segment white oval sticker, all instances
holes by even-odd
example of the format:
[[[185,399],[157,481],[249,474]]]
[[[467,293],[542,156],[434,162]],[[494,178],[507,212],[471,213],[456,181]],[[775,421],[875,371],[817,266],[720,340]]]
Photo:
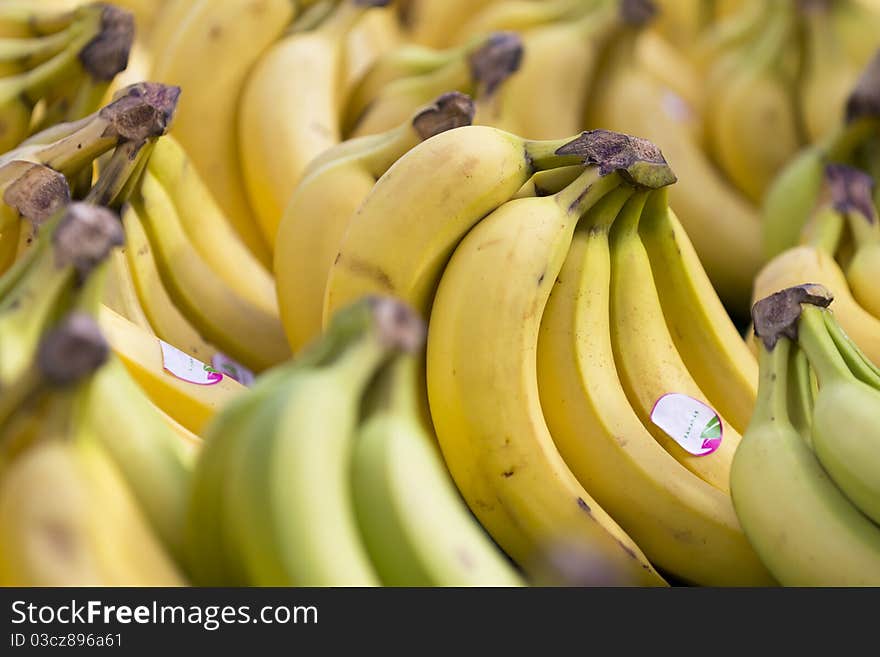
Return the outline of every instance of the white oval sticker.
[[[651,413],[651,420],[690,454],[697,456],[707,455],[717,450],[721,443],[723,435],[723,426],[720,418],[714,410],[701,401],[680,393],[668,393],[657,399]]]
[[[196,359],[166,342],[159,340],[162,352],[164,369],[177,378],[198,385],[213,385],[218,383],[223,379],[223,374],[206,364]]]

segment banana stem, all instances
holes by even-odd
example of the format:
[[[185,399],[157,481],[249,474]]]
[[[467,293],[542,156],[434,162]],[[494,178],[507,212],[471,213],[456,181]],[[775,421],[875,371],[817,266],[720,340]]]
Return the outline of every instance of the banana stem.
[[[84,202],[116,209],[122,205],[127,199],[126,191],[130,191],[136,184],[147,162],[155,144],[155,138],[143,142],[127,141],[117,146],[97,181],[85,198]]]
[[[810,364],[817,373],[820,386],[839,380],[853,380],[854,378],[828,331],[822,314],[828,311],[805,303],[801,310],[801,314],[798,324],[798,342],[806,354]]]
[[[831,255],[835,254],[842,238],[844,226],[844,220],[841,214],[832,207],[825,206],[817,210],[813,220],[808,226],[804,243],[810,245]]]
[[[419,383],[418,376],[420,365],[419,360],[415,354],[401,354],[393,357],[380,371],[367,393],[364,405],[366,418],[383,413],[388,413],[400,417],[411,417],[419,406],[418,387]]]
[[[762,342],[759,347],[759,381],[756,402],[750,424],[758,424],[768,422],[791,425],[788,406],[788,378],[789,360],[792,344],[791,340],[782,336],[771,349]]]
[[[826,153],[826,159],[830,162],[841,162],[849,160],[856,148],[865,141],[875,135],[880,134],[880,118],[867,116],[854,120],[844,125],[830,136],[823,146]]]

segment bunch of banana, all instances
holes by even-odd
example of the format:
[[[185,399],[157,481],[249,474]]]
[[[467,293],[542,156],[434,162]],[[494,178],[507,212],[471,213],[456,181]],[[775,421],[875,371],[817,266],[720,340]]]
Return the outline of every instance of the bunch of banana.
[[[629,23],[641,20],[639,3],[626,0],[605,0],[591,3],[527,2],[535,12],[542,8],[546,17],[535,16],[533,23],[516,25],[515,21],[498,20],[498,24],[505,28],[512,23],[522,34],[523,60],[519,67],[492,97],[489,107],[477,115],[480,121],[525,137],[535,139],[552,139],[575,133],[584,128],[584,110],[591,97],[591,84],[604,50]],[[489,8],[500,10],[508,5],[502,3]]]
[[[524,569],[552,544],[571,540],[587,552],[597,552],[609,560],[609,571],[620,585],[661,585],[665,583],[636,544],[579,483],[555,447],[541,408],[535,358],[541,319],[580,217],[608,198],[624,198],[633,192],[633,185],[661,186],[675,180],[657,152],[612,133],[595,132],[587,135],[578,150],[587,164],[575,181],[551,196],[514,199],[498,206],[465,235],[443,271],[432,307],[428,336],[427,379],[431,415],[447,465],[468,505],[497,543]]]
[[[71,313],[43,337],[28,375],[15,383],[20,390],[4,390],[3,402],[11,394],[21,395],[21,405],[3,418],[0,430],[4,472],[0,482],[0,583],[5,586],[175,586],[186,583],[179,569],[155,534],[124,477],[97,434],[95,425],[80,415],[81,398],[96,369],[100,369],[108,356],[108,347],[88,315]]]
[[[317,26],[298,29],[298,23],[294,24],[292,33],[274,44],[258,61],[248,76],[241,96],[238,123],[239,150],[242,172],[250,203],[271,252],[281,215],[308,162],[341,140],[345,51],[348,34],[369,9],[386,5],[389,0],[341,0]]]
[[[251,0],[225,0],[219,3],[202,0],[168,0],[153,25],[149,43],[151,55],[149,78],[185,87],[188,100],[176,117],[175,136],[191,158],[199,174],[228,217],[237,234],[266,267],[271,263],[270,253],[248,201],[239,156],[238,121],[240,100],[249,73],[269,47],[279,39],[296,16],[298,5],[290,0],[268,0],[256,3]]]
[[[743,316],[747,314],[753,276],[762,263],[760,221],[757,213],[751,204],[715,167],[704,151],[696,134],[700,119],[698,108],[688,104],[639,54],[639,43],[651,17],[650,4],[643,3],[643,20],[632,23],[607,49],[593,87],[595,91],[587,104],[585,122],[588,127],[606,128],[646,138],[659,146],[680,180],[669,192],[672,206],[683,225],[711,279],[713,285],[731,314]]]
[[[479,123],[492,123],[492,113],[488,109],[507,80],[519,68],[523,53],[522,39],[516,32],[494,32],[472,40],[467,45],[429,54],[428,58],[437,64],[433,68],[423,67],[419,61],[414,73],[403,66],[412,55],[406,52],[402,63],[398,52],[391,51],[377,61],[353,93],[346,110],[347,137],[358,137],[384,132],[404,122],[418,108],[430,102],[440,94],[451,91],[456,91],[472,96],[479,104],[487,107],[486,117],[476,117]]]
[[[350,219],[370,192],[378,179],[402,156],[417,144],[447,130],[470,124],[474,114],[474,105],[470,98],[456,91],[441,96],[432,104],[417,111],[410,120],[385,133],[352,139],[328,150],[312,162],[302,180],[293,193],[279,228],[275,256],[275,272],[281,316],[291,349],[296,353],[321,332],[325,286]]]
[[[855,0],[808,0],[797,2],[751,3],[719,23],[700,51],[707,61],[706,104],[708,139],[712,156],[730,180],[754,203],[761,203],[771,181],[796,153],[807,144],[821,143],[837,129],[848,95],[862,68],[880,43],[880,14]]]
[[[43,457],[29,461],[30,449],[42,449],[43,435],[71,442],[85,436],[119,472],[127,492],[107,491],[108,517],[114,518],[113,527],[135,526],[143,521],[122,517],[142,514],[156,538],[144,539],[146,545],[158,540],[175,560],[180,558],[184,505],[189,479],[189,445],[165,422],[114,355],[108,353],[103,364],[68,391],[43,394],[43,372],[48,370],[58,384],[69,385],[81,377],[76,373],[91,363],[88,349],[77,342],[60,341],[48,353],[39,346],[65,314],[78,317],[76,326],[94,326],[104,292],[109,251],[124,241],[119,217],[104,207],[76,201],[59,209],[46,221],[28,255],[0,280],[0,360],[4,374],[0,403],[3,429],[4,485],[12,479],[19,483],[10,486],[10,505],[4,513],[5,522],[24,522],[21,541],[46,540],[44,522],[50,521],[58,503],[55,494],[24,504],[19,496],[32,489],[22,487],[52,485],[37,475],[13,475],[21,467],[25,471],[42,466],[19,466],[19,463],[43,463]],[[78,492],[70,501],[79,500],[71,510],[70,529],[77,541],[89,539],[93,529],[83,516],[84,492]],[[16,547],[18,558],[40,558],[39,549],[29,555]],[[129,510],[128,498],[136,501],[137,513]],[[20,517],[15,510],[16,502],[24,512]],[[76,481],[69,474],[60,481]],[[139,530],[132,535],[141,537],[145,531]],[[131,554],[124,561],[138,561]]]
[[[770,258],[795,245],[814,207],[820,201],[825,164],[839,163],[860,166],[870,171],[880,157],[871,155],[872,150],[875,154],[880,140],[880,49],[878,49],[850,92],[846,102],[846,111],[841,114],[834,130],[819,142],[806,147],[793,157],[772,182],[761,205],[764,256]]]
[[[794,586],[877,586],[880,581],[880,496],[876,466],[880,450],[877,414],[880,410],[880,370],[846,337],[831,310],[832,295],[824,288],[813,284],[787,288],[758,301],[753,308],[753,321],[759,341],[761,376],[757,409],[735,457],[730,479],[735,510],[751,543],[780,584]],[[817,386],[810,380],[810,371],[816,372]]]
[[[521,577],[473,519],[448,478],[428,428],[420,423],[416,393],[417,360],[412,354],[424,346],[424,325],[406,306],[391,298],[366,297],[337,314],[326,332],[314,340],[297,359],[265,373],[248,393],[229,405],[209,427],[197,465],[189,504],[187,550],[195,583],[206,584],[329,586],[410,585],[520,585]],[[424,504],[430,504],[431,514],[424,514]]]
[[[16,146],[30,134],[59,122],[78,119],[92,112],[100,103],[110,83],[119,72],[125,69],[133,37],[133,21],[130,13],[108,4],[93,3],[68,11],[42,6],[36,8],[14,4],[0,7],[0,123],[0,153]]]
[[[870,245],[877,231],[877,211],[871,198],[872,179],[858,169],[839,164],[825,166],[819,202],[813,210],[802,232],[801,243],[780,253],[764,266],[755,279],[753,297],[756,301],[785,288],[808,283],[821,284],[835,296],[835,316],[852,340],[875,362],[880,361],[880,319],[868,310],[876,307],[876,280],[870,277],[876,258]],[[859,245],[848,263],[841,262],[841,244],[847,235]]]
[[[290,352],[278,314],[274,288],[268,275],[224,225],[224,216],[213,204],[199,205],[201,200],[210,198],[203,186],[182,184],[181,175],[194,180],[195,172],[186,166],[186,158],[179,150],[175,153],[172,146],[166,156],[154,163],[152,156],[130,197],[124,219],[150,247],[153,269],[158,271],[160,295],[165,292],[180,316],[166,314],[169,308],[157,309],[156,326],[163,326],[157,333],[175,330],[169,326],[175,321],[179,332],[182,320],[190,339],[178,347],[183,349],[196,347],[213,354],[218,349],[251,370],[260,371],[286,359]]]

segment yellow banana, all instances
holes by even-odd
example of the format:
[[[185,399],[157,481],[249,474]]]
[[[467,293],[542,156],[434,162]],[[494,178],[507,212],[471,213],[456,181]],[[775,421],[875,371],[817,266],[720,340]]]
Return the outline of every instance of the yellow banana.
[[[295,5],[288,0],[267,0],[257,3],[247,0],[228,0],[218,4],[211,0],[169,0],[169,7],[158,18],[150,48],[155,55],[149,78],[186,87],[187,98],[176,118],[174,134],[191,158],[203,180],[226,213],[235,230],[251,251],[268,267],[271,262],[270,253],[249,205],[241,174],[238,149],[237,124],[239,101],[245,81],[251,69],[269,46],[279,38],[295,15]]]
[[[100,325],[114,352],[131,376],[156,405],[193,433],[200,435],[207,423],[222,407],[246,389],[230,377],[218,374],[207,384],[193,383],[174,374],[166,369],[162,348],[158,339],[143,331],[105,306],[101,308],[99,316]],[[188,364],[196,369],[195,374],[204,377],[203,364],[196,362]]]
[[[614,356],[623,387],[641,421],[661,445],[688,470],[722,491],[729,492],[729,467],[740,436],[725,417],[720,417],[712,407],[712,402],[693,380],[678,351],[665,321],[648,254],[638,234],[640,216],[646,200],[644,194],[638,194],[628,203],[611,228],[611,315]],[[722,427],[716,432],[700,431],[720,422]],[[695,425],[690,419],[700,420]]]
[[[621,183],[609,160],[598,159],[607,175],[601,177],[597,167],[587,166],[581,177],[555,196],[511,200],[487,216],[462,240],[445,269],[438,288],[428,332],[427,375],[431,412],[441,449],[451,473],[471,509],[500,546],[525,569],[556,541],[572,541],[582,550],[607,562],[607,575],[618,584],[659,585],[663,583],[640,550],[579,483],[558,454],[540,408],[535,356],[541,319],[581,214]],[[656,185],[671,182],[667,168],[643,161],[643,174]],[[587,149],[609,137],[603,152],[620,154],[628,139],[596,134]],[[616,164],[631,171],[638,166],[630,152],[630,159],[618,158]]]
[[[403,0],[402,12],[406,38],[418,44],[434,48],[445,48],[455,43],[458,28],[483,7],[493,4],[498,0],[444,0],[440,2],[433,0]]]
[[[594,86],[596,91],[587,110],[587,127],[603,127],[647,138],[659,146],[680,181],[669,190],[671,206],[687,232],[715,288],[729,311],[747,317],[753,276],[763,263],[761,248],[761,226],[757,210],[719,174],[692,135],[688,106],[681,102],[668,103],[669,90],[638,63],[635,53],[637,33],[622,35],[611,48],[608,61]],[[653,112],[643,111],[645,107],[656,108]]]
[[[347,100],[376,61],[389,52],[393,51],[405,42],[396,7],[390,5],[383,8],[377,8],[368,12],[354,26],[348,35],[344,49],[345,61],[342,87],[343,91],[342,98]]]
[[[617,373],[611,341],[610,303],[611,265],[608,232],[612,221],[630,194],[630,190],[613,191],[581,220],[541,320],[537,362],[541,405],[556,446],[578,480],[638,544],[653,563],[685,581],[705,585],[764,585],[772,581],[739,526],[730,497],[683,468],[647,431],[629,403]]]
[[[469,124],[473,116],[473,103],[466,96],[454,92],[440,97],[434,104],[417,112],[411,120],[384,134],[359,138],[326,152],[326,163],[304,178],[294,191],[279,228],[275,256],[275,270],[281,314],[290,347],[295,353],[320,333],[322,325],[324,292],[330,270],[335,260],[350,218],[381,176],[405,153],[420,142],[448,129]],[[335,151],[344,150],[344,154],[334,158]],[[354,150],[356,141],[360,150]]]
[[[238,143],[242,171],[250,202],[271,252],[282,213],[307,163],[314,157],[339,141],[345,57],[344,52],[347,37],[356,22],[370,6],[381,4],[383,0],[344,0],[317,28],[307,31],[295,31],[276,43],[261,57],[248,77],[241,97],[238,121]]]
[[[135,200],[142,199],[144,208],[141,216],[163,283],[175,304],[203,337],[222,351],[251,369],[261,370],[287,359],[290,353],[281,324],[276,315],[272,315],[239,294],[218,277],[213,269],[197,251],[185,233],[175,205],[165,190],[149,171],[145,170]]]

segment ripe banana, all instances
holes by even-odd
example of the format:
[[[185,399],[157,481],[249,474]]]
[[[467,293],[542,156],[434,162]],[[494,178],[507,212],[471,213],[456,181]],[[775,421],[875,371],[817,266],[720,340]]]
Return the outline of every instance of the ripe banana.
[[[867,311],[876,318],[880,318],[880,295],[877,290],[877,278],[880,273],[880,221],[871,196],[872,189],[876,183],[871,177],[855,169],[848,169],[849,185],[849,194],[843,207],[848,221],[849,232],[855,243],[855,253],[846,265],[845,275],[854,299]]]
[[[119,471],[91,437],[79,435],[73,443],[60,436],[54,436],[29,449],[13,463],[0,482],[0,580],[3,586],[181,586],[186,582],[151,530]]]
[[[414,43],[434,48],[442,48],[451,46],[455,40],[459,27],[484,7],[494,4],[498,0],[444,0],[440,2],[433,0],[402,0],[401,9],[406,38]]]
[[[703,152],[688,126],[691,120],[680,99],[673,103],[668,102],[670,90],[640,65],[636,52],[638,32],[633,30],[619,37],[611,47],[594,87],[595,93],[587,107],[586,127],[603,127],[646,138],[658,144],[680,181],[669,190],[671,206],[681,221],[722,301],[733,314],[746,316],[753,277],[762,264],[761,227],[757,213],[748,201],[721,176]],[[645,107],[658,108],[650,113],[643,111]]]
[[[235,232],[228,216],[219,205],[198,173],[193,162],[173,135],[167,135],[157,141],[147,165],[149,171],[167,192],[177,210],[185,233],[199,254],[225,284],[266,313],[278,316],[278,312],[274,282],[270,273],[253,255]]]
[[[238,120],[238,144],[242,171],[250,203],[271,252],[274,247],[278,223],[290,196],[308,162],[315,156],[339,142],[346,41],[351,29],[369,7],[384,4],[388,0],[343,0],[317,28],[306,31],[295,31],[272,46],[259,60],[250,74],[242,92]]]
[[[576,477],[645,552],[651,562],[683,580],[704,585],[764,585],[772,581],[739,526],[729,497],[683,468],[645,429],[629,402],[618,378],[611,343],[610,306],[611,263],[608,236],[609,227],[632,191],[624,187],[608,194],[578,224],[571,247],[541,319],[537,358],[541,406],[557,448]]]
[[[150,171],[144,171],[135,200],[142,199],[142,219],[163,283],[175,304],[205,339],[247,367],[257,371],[265,369],[288,358],[290,354],[280,321],[225,284],[195,248],[185,233],[176,208],[170,196]]]
[[[390,5],[367,12],[363,17],[352,29],[347,38],[344,50],[345,58],[342,98],[348,99],[365,75],[381,57],[387,53],[392,52],[404,43],[403,30],[395,5]]]
[[[456,30],[455,36],[456,42],[463,43],[483,36],[493,31],[508,31],[527,32],[536,27],[556,22],[563,22],[579,16],[585,11],[594,10],[599,3],[593,0],[547,0],[540,2],[529,0],[506,0],[491,4],[478,11]]]
[[[788,46],[795,40],[796,23],[792,8],[787,3],[769,3],[764,25],[756,37],[732,52],[723,52],[708,74],[705,107],[710,149],[716,162],[735,186],[754,203],[759,204],[769,183],[802,145],[798,129],[795,93],[796,64],[790,61],[794,50]]]
[[[248,248],[268,267],[271,262],[270,253],[248,202],[239,161],[237,130],[239,100],[249,72],[270,45],[276,41],[294,18],[296,6],[288,0],[227,0],[219,4],[210,0],[169,0],[168,7],[158,17],[150,48],[155,54],[149,78],[186,87],[188,100],[176,118],[174,135],[191,158],[198,172]]]
[[[580,485],[555,448],[540,406],[535,357],[542,312],[564,261],[577,221],[583,213],[622,182],[609,154],[621,156],[614,163],[631,172],[641,164],[648,184],[663,185],[672,181],[667,167],[652,161],[637,163],[628,138],[610,133],[594,133],[583,148],[610,158],[596,157],[606,175],[595,166],[587,166],[580,177],[556,196],[517,199],[504,204],[477,224],[458,245],[440,281],[429,326],[427,357],[428,390],[432,417],[447,466],[471,509],[499,545],[524,569],[557,541],[573,541],[585,554],[597,553],[608,560],[608,575],[619,585],[655,585],[664,584],[638,547]],[[652,151],[645,148],[646,161]]]
[[[577,144],[583,137],[553,141],[526,141],[510,133],[486,126],[466,126],[439,135],[418,145],[398,160],[379,180],[352,217],[329,275],[325,292],[323,316],[325,324],[337,310],[368,293],[393,294],[411,305],[424,317],[428,317],[435,288],[445,265],[456,245],[473,226],[487,214],[516,194],[536,170],[574,164],[580,160],[576,154],[556,154],[567,142]]]
[[[107,307],[134,324],[147,333],[155,335],[155,332],[142,304],[126,254],[128,248],[125,244],[111,252],[108,258],[108,279],[105,286],[105,295],[103,300]]]
[[[851,58],[842,34],[837,30],[833,15],[840,10],[839,5],[851,4],[850,0],[834,2],[827,1],[801,3],[799,7],[806,32],[804,47],[804,68],[799,86],[799,102],[803,124],[807,136],[811,142],[818,142],[836,130],[844,114],[844,106],[866,60],[855,60]],[[875,44],[880,46],[880,39],[874,37]]]
[[[757,394],[758,372],[757,361],[747,348],[713,288],[686,232],[668,204],[668,190],[664,188],[649,198],[639,221],[639,236],[648,254],[654,280],[669,333],[689,373],[710,401],[738,432],[744,431],[752,415]]]
[[[229,376],[224,376],[219,373],[212,378],[217,380],[206,385],[189,381],[166,370],[162,347],[156,337],[142,330],[104,305],[100,311],[98,319],[114,352],[131,376],[155,404],[192,432],[201,435],[210,419],[222,408],[246,389]],[[203,374],[206,364],[195,361],[188,365],[194,369],[194,375]]]
[[[496,111],[487,110],[481,121],[529,139],[551,139],[573,134],[584,128],[584,113],[586,104],[591,98],[591,83],[606,43],[613,40],[631,17],[627,16],[623,8],[629,5],[622,2],[607,2],[585,11],[573,20],[563,20],[533,27],[523,33],[523,60],[517,71],[500,87],[494,100]],[[524,4],[540,7],[544,4],[529,1]]]
[[[148,319],[149,333],[154,333],[157,337],[204,363],[211,363],[217,349],[205,341],[174,304],[162,282],[149,241],[140,216],[142,212],[135,201],[126,205],[122,215],[122,219],[126,237],[124,256],[136,295],[136,299],[143,315]],[[119,313],[128,318],[125,313]]]
[[[824,470],[804,437],[798,433],[789,418],[788,386],[790,351],[798,348],[786,335],[780,310],[772,308],[774,301],[772,296],[756,305],[753,314],[761,342],[759,359],[760,377],[758,401],[755,414],[736,453],[731,471],[731,491],[736,512],[749,539],[768,568],[783,586],[876,586],[880,580],[880,529],[850,503]],[[776,333],[767,320],[777,314]]]
[[[275,254],[275,272],[281,316],[291,349],[295,353],[320,333],[322,325],[324,293],[330,270],[336,258],[350,218],[370,192],[377,180],[404,154],[420,142],[448,129],[470,124],[474,111],[472,100],[462,94],[454,92],[442,96],[431,105],[421,109],[407,122],[386,133],[352,140],[328,151],[324,156],[325,164],[304,177],[293,193],[279,228]],[[343,188],[346,194],[336,193]]]
[[[637,194],[627,205],[615,221],[610,233],[611,265],[611,318],[614,355],[623,388],[642,422],[660,444],[687,469],[723,492],[729,492],[729,467],[741,436],[727,419],[714,409],[713,402],[693,379],[676,347],[666,323],[648,255],[638,235],[639,219],[646,200],[645,194]],[[700,418],[701,424],[687,423],[691,416]]]

